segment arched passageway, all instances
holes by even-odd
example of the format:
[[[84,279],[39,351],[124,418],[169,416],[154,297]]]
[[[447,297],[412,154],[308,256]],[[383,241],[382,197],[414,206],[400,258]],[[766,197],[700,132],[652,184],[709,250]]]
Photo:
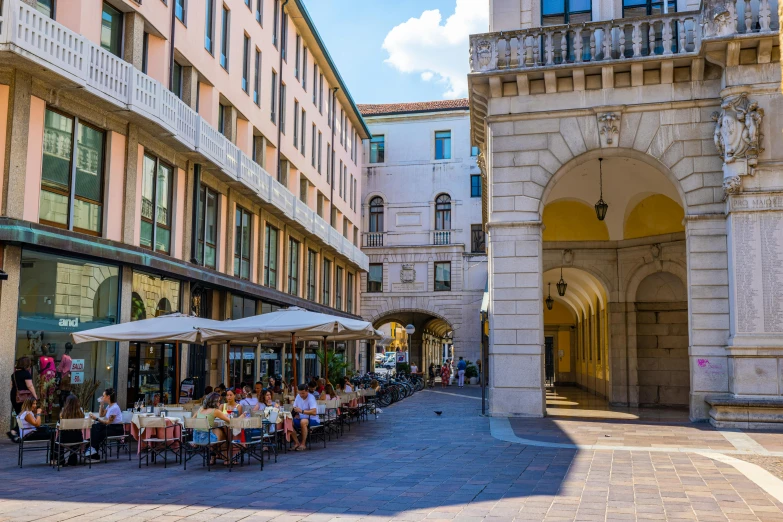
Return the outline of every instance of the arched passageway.
[[[387,313],[373,321],[374,327],[384,333],[387,337],[376,345],[376,351],[409,351],[409,362],[416,365],[422,371],[432,363],[440,365],[445,358],[453,357],[453,327],[447,320],[427,311],[415,310],[400,310]],[[408,336],[405,331],[406,325],[414,325],[415,331],[413,335]]]

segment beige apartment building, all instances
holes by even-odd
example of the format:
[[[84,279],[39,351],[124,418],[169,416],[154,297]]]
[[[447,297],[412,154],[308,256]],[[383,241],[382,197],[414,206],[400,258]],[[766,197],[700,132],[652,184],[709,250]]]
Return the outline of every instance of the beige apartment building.
[[[369,263],[359,247],[362,142],[370,134],[301,0],[3,0],[0,15],[0,263],[8,278],[0,284],[0,373],[11,376],[16,358],[29,355],[33,361],[35,382],[49,398],[45,407],[57,408],[59,393],[68,389],[47,378],[50,363],[56,365],[68,349],[75,365],[70,386],[116,387],[122,408],[138,400],[174,402],[184,381],[201,393],[207,384],[253,382],[290,369],[290,360],[281,360],[280,345],[184,346],[117,343],[68,344],[70,332],[176,312],[218,319],[235,319],[288,306],[358,317],[360,280]],[[318,371],[311,345],[299,345],[299,375],[315,375]],[[8,394],[0,400],[0,414],[6,423],[11,409]],[[337,345],[347,358],[355,358],[356,347]]]
[[[717,426],[761,428],[781,426],[783,399],[783,175],[778,7],[767,0],[562,0],[491,0],[490,33],[470,36],[472,142],[482,150],[479,160],[485,182],[485,222],[489,263],[489,396],[492,415],[546,415],[546,387],[567,384],[577,385],[619,406],[653,405],[687,407],[693,420],[708,420]]]

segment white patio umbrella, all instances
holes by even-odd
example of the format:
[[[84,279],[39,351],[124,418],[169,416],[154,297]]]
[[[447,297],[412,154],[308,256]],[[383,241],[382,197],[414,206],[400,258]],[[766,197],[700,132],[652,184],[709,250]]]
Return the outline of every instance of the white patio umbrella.
[[[180,313],[174,313],[153,318],[123,323],[77,332],[71,334],[74,343],[95,342],[107,341],[112,342],[132,341],[153,343],[172,342],[202,343],[200,328],[220,326],[223,322],[214,320],[185,315]]]
[[[297,340],[344,340],[379,339],[382,335],[375,330],[370,322],[309,311],[295,306],[269,313],[226,322],[200,329],[203,342],[251,341],[258,342],[290,342],[292,347],[292,361],[294,382],[297,382],[296,360],[296,352],[295,348]]]

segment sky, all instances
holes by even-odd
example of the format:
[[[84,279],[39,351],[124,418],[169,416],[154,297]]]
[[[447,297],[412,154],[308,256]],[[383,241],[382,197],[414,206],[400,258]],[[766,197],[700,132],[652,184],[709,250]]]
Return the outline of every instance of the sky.
[[[468,49],[468,35],[488,31],[488,0],[305,0],[305,5],[356,103],[390,103],[439,100],[467,97]]]

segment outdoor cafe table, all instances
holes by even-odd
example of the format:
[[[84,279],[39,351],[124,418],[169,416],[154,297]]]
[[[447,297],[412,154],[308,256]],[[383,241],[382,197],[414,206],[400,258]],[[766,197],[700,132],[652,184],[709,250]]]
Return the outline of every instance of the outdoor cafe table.
[[[180,441],[183,422],[181,418],[171,417],[166,417],[166,428],[156,428],[154,433],[148,438],[158,438],[162,439],[166,438],[171,441]],[[146,446],[141,435],[141,431],[139,417],[155,417],[155,414],[134,413],[131,422],[131,434],[134,439],[138,441],[137,450],[137,455],[140,455],[142,448]]]

